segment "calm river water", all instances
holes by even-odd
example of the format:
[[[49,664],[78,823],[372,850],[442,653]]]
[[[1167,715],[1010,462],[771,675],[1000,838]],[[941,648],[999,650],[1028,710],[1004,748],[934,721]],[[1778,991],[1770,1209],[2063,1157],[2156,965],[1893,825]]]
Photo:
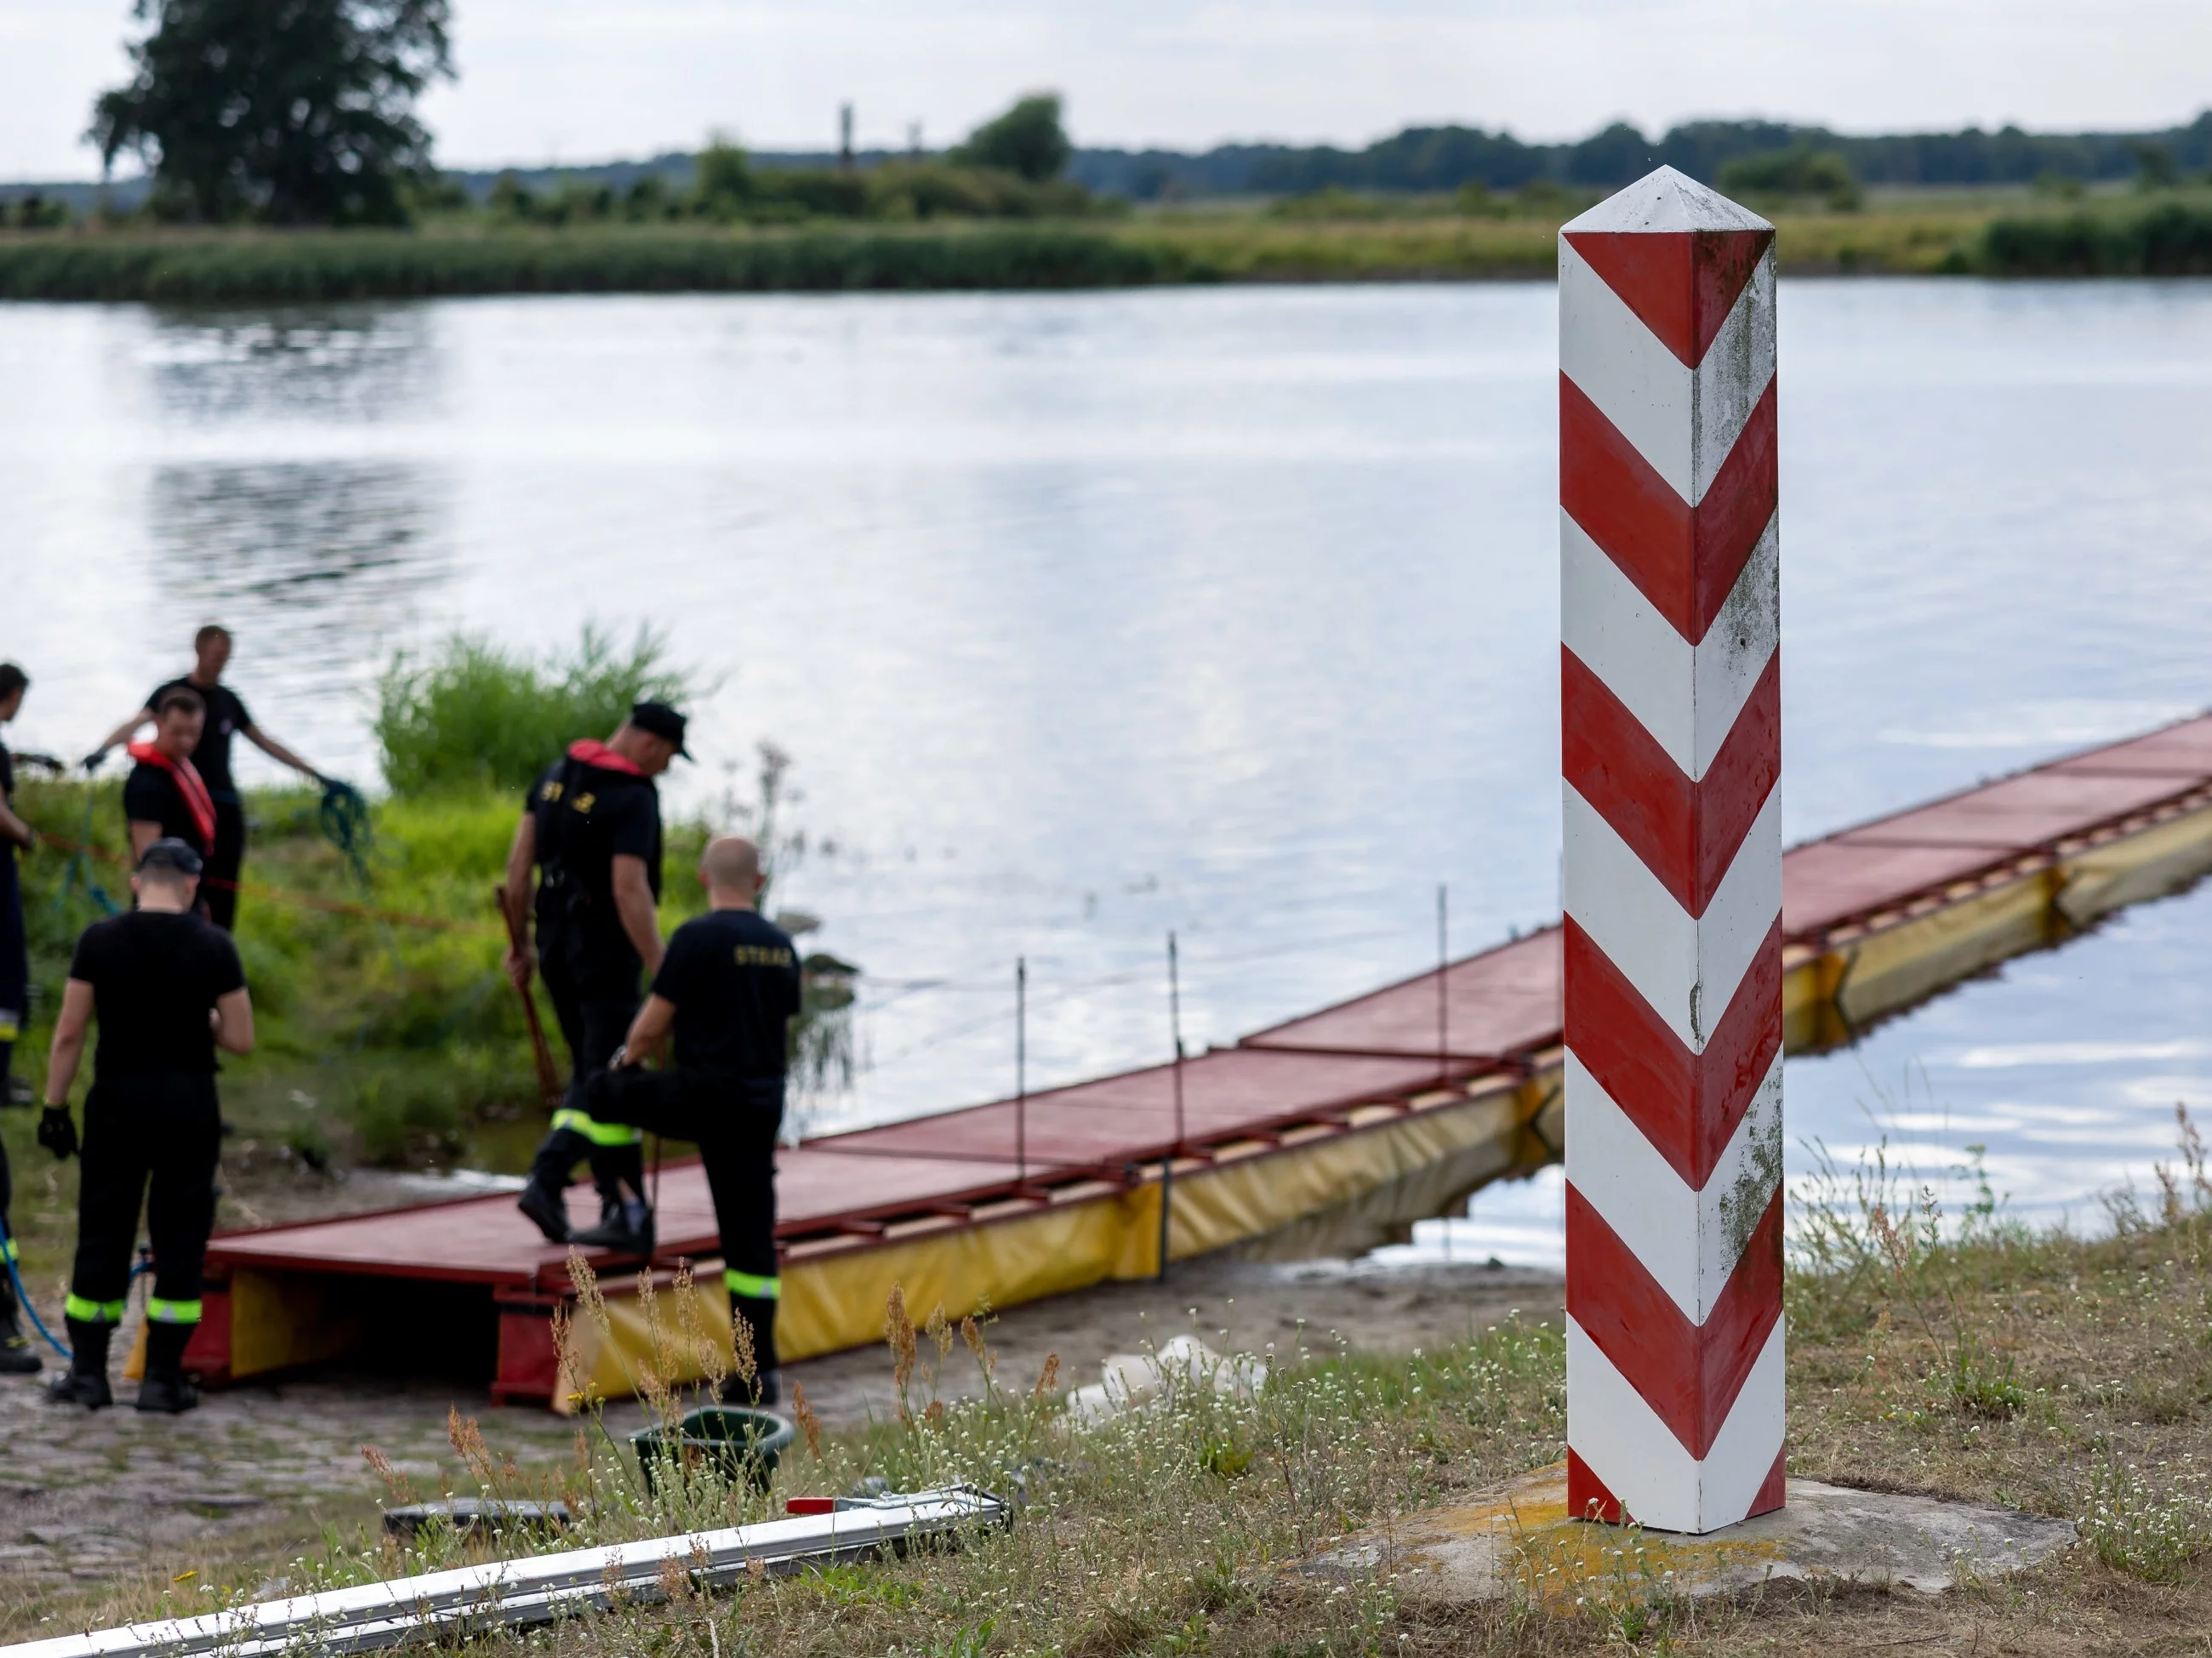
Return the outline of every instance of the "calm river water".
[[[1557,912],[1554,296],[1547,285],[1196,290],[1059,296],[515,299],[230,316],[118,307],[0,307],[0,647],[37,680],[17,744],[80,752],[219,616],[240,635],[232,677],[264,724],[328,767],[372,778],[365,693],[391,650],[461,627],[532,647],[649,621],[720,687],[694,730],[703,762],[672,804],[708,811],[768,738],[790,751],[812,849],[781,896],[826,918],[817,941],[867,969],[854,1090],[816,1104],[818,1123],[879,1119],[961,1103],[1012,1085],[1013,958],[1030,960],[1033,1085],[1164,1054],[1164,933],[1183,938],[1188,1035],[1213,1041],[1417,969],[1431,959],[1433,889],[1449,883],[1455,946],[1468,949]],[[1782,344],[1787,832],[1796,839],[2212,702],[2212,285],[1791,282],[1784,286]],[[2212,1103],[2212,890],[2128,914],[2095,936],[1963,989],[1840,1056],[1791,1064],[1791,1130],[1849,1158],[1882,1137],[1930,1175],[1984,1145],[1995,1185],[2030,1213],[2095,1218],[2094,1193],[2167,1152],[2176,1099]],[[1556,1180],[1486,1192],[1467,1220],[1425,1224],[1412,1248],[1555,1254]]]

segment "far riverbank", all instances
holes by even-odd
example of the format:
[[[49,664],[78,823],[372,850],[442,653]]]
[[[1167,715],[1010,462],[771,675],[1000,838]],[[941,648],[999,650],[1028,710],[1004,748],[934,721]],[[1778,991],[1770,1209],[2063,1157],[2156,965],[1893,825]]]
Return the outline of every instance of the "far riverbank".
[[[1483,216],[1348,196],[1297,216],[1246,206],[1162,210],[1111,222],[939,223],[899,227],[594,226],[550,229],[437,223],[413,231],[298,232],[118,229],[0,234],[0,299],[235,304],[528,293],[765,292],[1042,290],[1219,282],[1527,280],[1553,274],[1558,219],[1547,215]],[[1784,273],[2033,276],[2212,275],[2212,193],[2194,188],[2080,203],[1970,197],[1879,201],[1858,210],[1778,211],[1778,248]]]

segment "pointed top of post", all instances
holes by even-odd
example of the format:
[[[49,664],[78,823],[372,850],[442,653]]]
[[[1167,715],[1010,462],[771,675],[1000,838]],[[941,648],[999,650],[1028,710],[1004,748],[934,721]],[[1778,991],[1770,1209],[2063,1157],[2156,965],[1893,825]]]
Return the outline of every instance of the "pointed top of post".
[[[1771,223],[1669,166],[1662,166],[1600,203],[1562,228],[1562,234],[1678,234],[1699,232],[1772,231]]]

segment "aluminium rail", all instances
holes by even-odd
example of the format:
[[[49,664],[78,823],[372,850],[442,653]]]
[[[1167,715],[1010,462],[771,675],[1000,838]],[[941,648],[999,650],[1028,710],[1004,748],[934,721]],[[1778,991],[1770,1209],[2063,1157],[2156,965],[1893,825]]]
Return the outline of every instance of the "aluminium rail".
[[[544,1623],[626,1601],[658,1600],[668,1592],[663,1573],[672,1565],[701,1586],[725,1585],[756,1570],[779,1572],[898,1549],[912,1540],[1004,1523],[1008,1509],[1000,1499],[974,1487],[957,1486],[907,1495],[842,1500],[834,1513],[792,1516],[745,1526],[507,1560],[319,1594],[252,1604],[185,1619],[163,1620],[0,1647],[3,1658],[187,1658],[205,1653],[224,1658],[273,1658],[279,1654],[349,1654],[499,1628]]]

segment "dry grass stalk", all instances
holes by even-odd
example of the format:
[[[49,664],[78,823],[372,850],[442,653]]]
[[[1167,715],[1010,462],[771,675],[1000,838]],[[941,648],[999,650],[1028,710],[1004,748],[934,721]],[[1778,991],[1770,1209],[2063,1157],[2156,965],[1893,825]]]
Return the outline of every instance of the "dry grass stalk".
[[[734,1362],[732,1372],[738,1380],[740,1397],[757,1400],[759,1394],[757,1359],[750,1325],[746,1320],[733,1315],[732,1322]]]
[[[493,1457],[484,1440],[478,1421],[473,1418],[463,1418],[456,1407],[449,1406],[447,1437],[451,1447],[475,1477],[482,1488],[489,1489],[497,1484]]]
[[[885,1335],[894,1359],[894,1379],[901,1421],[912,1420],[908,1404],[908,1391],[919,1355],[916,1332],[908,1310],[902,1284],[895,1282],[886,1300]]]
[[[822,1455],[823,1427],[819,1418],[806,1397],[803,1385],[794,1383],[793,1390],[793,1412],[794,1421],[805,1437],[811,1456],[818,1462]]]

